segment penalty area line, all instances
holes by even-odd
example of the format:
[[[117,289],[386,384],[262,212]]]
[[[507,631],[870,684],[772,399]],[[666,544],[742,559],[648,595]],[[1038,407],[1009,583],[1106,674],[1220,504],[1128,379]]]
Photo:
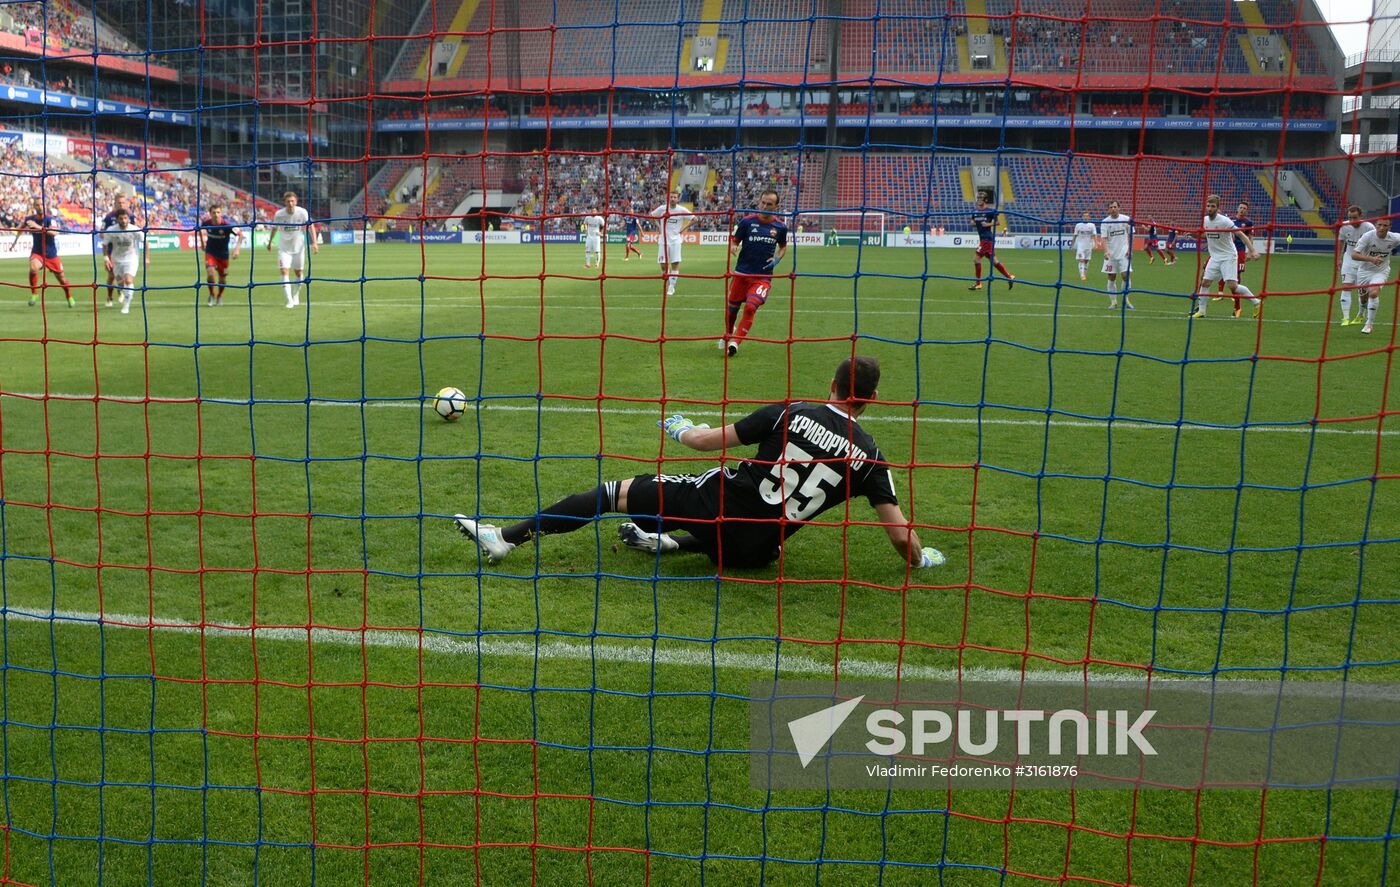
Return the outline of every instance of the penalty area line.
[[[707,644],[704,649],[670,647],[683,641],[662,641],[660,646],[606,642],[582,643],[550,638],[536,642],[510,637],[472,637],[426,629],[421,633],[411,630],[263,627],[208,625],[142,615],[73,611],[31,612],[11,608],[0,610],[0,621],[29,624],[49,623],[57,628],[105,629],[133,633],[151,632],[211,639],[237,639],[270,642],[413,650],[472,659],[503,659],[589,662],[753,672],[768,675],[833,676],[833,663],[812,657],[786,653],[775,655],[721,649],[724,643],[754,643],[749,640],[713,643],[697,641],[690,644]],[[1061,671],[978,668],[950,669],[842,656],[839,664],[843,678],[950,680],[1023,681],[1083,681],[1082,669]]]
[[[432,397],[360,401],[313,399],[305,401],[255,401],[244,398],[103,394],[73,393],[0,392],[0,398],[12,398],[35,402],[47,399],[71,403],[99,402],[121,404],[199,404],[209,406],[257,407],[410,409],[430,412]],[[1341,423],[1320,423],[1314,427],[1302,422],[1287,424],[1218,425],[1184,421],[1180,426],[1167,422],[1147,422],[1128,419],[1092,420],[1054,417],[1047,421],[1051,428],[1127,431],[1188,432],[1327,434],[1374,438],[1400,435],[1400,429],[1375,429],[1338,427]],[[519,404],[503,401],[533,398],[533,394],[516,397],[491,397],[475,402],[476,412],[511,412],[656,417],[663,415],[662,408],[649,409],[605,406],[595,407],[545,403]],[[908,424],[914,421],[928,425],[1029,427],[1043,429],[1047,420],[997,417],[919,416],[916,420],[906,415],[882,415],[878,412],[861,417],[861,424]],[[728,411],[688,407],[683,410],[688,415],[705,418],[741,418],[758,404],[742,404]],[[1002,411],[1008,408],[991,405],[984,408],[991,411]],[[928,411],[948,408],[929,404],[924,409]]]

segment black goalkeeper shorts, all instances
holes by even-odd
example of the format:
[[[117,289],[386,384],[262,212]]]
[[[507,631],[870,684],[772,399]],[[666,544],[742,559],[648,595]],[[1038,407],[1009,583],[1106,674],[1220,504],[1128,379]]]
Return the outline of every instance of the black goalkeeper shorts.
[[[783,526],[771,518],[771,509],[755,509],[741,491],[731,486],[726,489],[722,469],[715,469],[702,475],[638,475],[633,478],[628,495],[628,513],[633,522],[648,532],[685,531],[695,537],[703,551],[720,567],[751,568],[767,566],[777,559],[783,535]]]

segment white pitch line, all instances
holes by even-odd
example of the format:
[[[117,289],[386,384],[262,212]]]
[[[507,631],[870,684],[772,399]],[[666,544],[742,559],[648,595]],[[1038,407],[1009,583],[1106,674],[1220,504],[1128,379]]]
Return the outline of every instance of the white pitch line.
[[[801,308],[802,314],[829,315],[956,317],[1029,318],[1101,318],[1120,315],[1121,311],[1076,304],[1075,295],[1098,298],[1107,295],[1101,291],[1077,288],[1058,302],[1015,299],[1008,303],[1020,307],[1045,307],[1047,311],[1009,311],[1001,308],[954,311],[925,310],[912,314],[908,307],[899,310]],[[485,297],[447,296],[403,296],[382,294],[360,299],[312,298],[309,286],[302,306],[357,306],[367,313],[391,312],[401,316],[405,305],[440,305],[450,308],[524,309],[535,315],[541,310],[539,293],[497,293]],[[601,312],[633,312],[654,314],[660,309],[656,302],[660,293],[610,293]],[[717,312],[720,291],[700,295],[688,294],[666,297],[665,312]],[[951,296],[930,296],[926,292],[913,296],[857,295],[857,308],[860,302],[895,302],[905,306],[931,303],[968,304],[969,300]],[[166,300],[161,294],[181,287],[152,289],[154,295],[135,304],[142,310],[193,310],[204,305]],[[1139,321],[1186,322],[1184,310],[1137,309],[1129,316]],[[287,319],[279,290],[278,295],[254,302],[252,308]],[[803,304],[827,301],[851,304],[852,297],[801,294],[797,299]],[[573,310],[584,306],[562,302],[577,296],[546,297],[545,310]],[[1301,319],[1269,318],[1268,324],[1327,324],[1327,319]],[[706,307],[676,304],[682,300],[715,296],[715,304]],[[33,313],[20,302],[0,305],[0,311],[13,307],[18,314]],[[1190,295],[1140,291],[1140,295],[1186,299]],[[651,303],[641,306],[616,305],[619,299],[646,299]],[[220,307],[247,310],[248,302],[230,302]],[[281,285],[269,282],[256,285],[260,288]],[[337,286],[356,286],[352,281]],[[444,285],[454,281],[437,281]]]
[[[319,628],[202,626],[185,620],[157,618],[154,625],[148,615],[60,611],[36,613],[12,609],[0,610],[0,622],[50,623],[59,628],[96,628],[100,625],[108,630],[167,633],[221,639],[235,639],[358,647],[363,646],[410,650],[477,659],[494,658],[615,663],[637,665],[830,677],[835,673],[832,662],[784,652],[781,656],[723,650],[723,640],[708,649],[694,649],[700,643],[661,639],[654,649],[650,644],[616,643],[600,639],[596,644],[570,642],[542,636],[540,642],[498,637],[466,637],[428,630],[424,632]],[[1082,671],[1026,671],[971,667],[960,670],[907,664],[900,669],[895,662],[841,657],[840,674],[846,678],[894,678],[927,680],[1046,681],[1083,681]],[[783,646],[799,646],[790,640]],[[753,643],[747,639],[733,643]]]
[[[205,405],[266,408],[283,407],[377,408],[429,410],[431,398],[394,400],[346,401],[313,399],[308,402],[266,402],[235,398],[201,397],[198,402]],[[1270,433],[1327,434],[1371,437],[1400,435],[1400,429],[1384,430],[1335,427],[1334,423],[1321,423],[1314,428],[1297,425],[1256,424],[1243,427],[1236,425],[1210,425],[1182,422],[1181,431]],[[499,402],[516,398],[488,398],[475,404],[479,412],[512,412],[633,416],[656,418],[663,410],[620,407],[591,407],[556,404],[523,405]],[[1045,428],[1046,420],[982,417],[919,416],[917,420],[907,415],[881,415],[877,412],[861,418],[861,424],[882,423],[970,426],[980,425]],[[195,397],[147,396],[101,394],[100,401],[126,404],[151,403],[195,403]],[[0,392],[0,396],[35,401],[46,398],[69,402],[92,402],[96,398],[92,394],[12,392]],[[728,411],[677,406],[672,409],[697,417],[711,418],[725,416],[735,420],[747,414],[754,405],[741,405]],[[1176,432],[1176,424],[1114,420],[1111,424],[1113,431],[1141,431]],[[1049,425],[1053,428],[1096,429],[1108,430],[1108,420],[1050,418]]]

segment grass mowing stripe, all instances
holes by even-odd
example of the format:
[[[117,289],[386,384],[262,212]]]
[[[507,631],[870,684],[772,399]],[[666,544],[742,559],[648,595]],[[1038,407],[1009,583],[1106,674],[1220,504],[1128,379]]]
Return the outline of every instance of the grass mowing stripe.
[[[1396,436],[1400,430],[1340,428],[1329,422],[1312,427],[1303,422],[1287,425],[1264,422],[1244,426],[1237,424],[1205,424],[1182,421],[1181,431],[1198,431],[1268,433],[1278,432],[1378,436]],[[207,397],[197,399],[202,403],[244,407],[255,405],[261,408],[273,406],[361,407],[429,410],[433,396],[427,395],[422,399],[374,399],[363,401],[322,400],[259,400]],[[496,411],[595,414],[656,417],[660,410],[609,407],[582,407],[542,404],[525,406],[500,403],[496,401],[515,398],[491,397],[477,405],[479,410]],[[196,397],[114,395],[105,393],[101,395],[66,393],[0,392],[0,398],[9,397],[26,400],[99,401],[119,403],[196,403]],[[920,416],[917,420],[920,424],[1020,426],[1041,428],[1047,424],[1043,421],[1028,419]],[[1175,432],[1179,426],[1173,423],[1160,423],[1115,419],[1111,424],[1115,431],[1137,430]],[[1055,418],[1049,421],[1050,427],[1106,429],[1110,422]],[[861,424],[878,423],[907,424],[914,420],[909,416],[877,414],[862,416]],[[737,416],[744,412],[741,404],[739,410],[684,409],[687,414],[699,417]],[[998,405],[988,405],[986,409],[1008,409]]]

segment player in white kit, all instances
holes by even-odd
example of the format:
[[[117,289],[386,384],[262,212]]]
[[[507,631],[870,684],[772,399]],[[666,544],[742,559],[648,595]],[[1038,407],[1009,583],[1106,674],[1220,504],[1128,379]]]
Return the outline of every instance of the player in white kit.
[[[1127,294],[1130,280],[1130,270],[1134,224],[1130,216],[1121,214],[1119,202],[1113,200],[1109,205],[1109,213],[1101,222],[1099,227],[1104,254],[1103,270],[1108,280],[1107,290],[1110,297],[1109,309],[1117,308],[1118,276],[1121,275],[1125,307],[1130,310],[1134,308]]]
[[[101,236],[103,247],[105,268],[111,274],[120,294],[121,314],[128,314],[134,294],[134,280],[139,268],[144,246],[144,233],[131,223],[129,211],[120,207],[114,214],[114,223],[104,230]]]
[[[1248,247],[1248,258],[1257,260],[1258,256],[1249,234],[1236,226],[1233,220],[1219,212],[1220,196],[1212,194],[1206,200],[1206,214],[1203,219],[1202,232],[1208,248],[1209,257],[1196,298],[1196,310],[1190,314],[1190,318],[1204,318],[1211,293],[1211,284],[1222,279],[1231,294],[1249,299],[1254,305],[1254,316],[1258,318],[1263,303],[1251,290],[1239,282],[1238,256],[1234,241],[1237,235]]]
[[[1365,323],[1361,332],[1368,335],[1372,332],[1375,317],[1380,301],[1378,289],[1392,279],[1391,257],[1400,247],[1400,235],[1391,231],[1391,221],[1388,217],[1376,220],[1374,229],[1362,236],[1352,254],[1362,267],[1356,276],[1359,292],[1366,307]]]
[[[1363,322],[1367,311],[1366,299],[1364,295],[1355,315],[1351,315],[1351,290],[1358,282],[1365,265],[1354,258],[1353,254],[1360,240],[1366,234],[1376,229],[1371,222],[1362,220],[1362,209],[1354,204],[1348,208],[1346,221],[1340,225],[1337,235],[1337,246],[1340,258],[1339,267],[1339,299],[1342,326]]]
[[[320,251],[316,238],[316,225],[310,219],[306,209],[298,205],[298,198],[296,192],[288,191],[283,194],[283,206],[274,213],[271,224],[275,232],[268,242],[268,250],[277,249],[279,266],[288,308],[298,307],[301,289],[306,245],[309,234],[313,253]],[[296,273],[296,280],[293,284],[291,274]]]
[[[601,215],[591,215],[584,218],[582,223],[584,228],[585,244],[584,268],[601,267],[601,260],[602,238],[605,225],[605,221]]]
[[[1076,224],[1074,231],[1074,243],[1081,282],[1087,279],[1087,271],[1097,237],[1097,228],[1094,223],[1090,221],[1090,213],[1086,210],[1083,214],[1082,221]]]
[[[658,263],[662,266],[666,281],[666,295],[674,295],[682,254],[682,234],[694,221],[694,216],[690,209],[680,204],[680,191],[672,191],[669,195],[669,201],[653,210],[649,216],[663,220],[660,227],[658,242]]]

